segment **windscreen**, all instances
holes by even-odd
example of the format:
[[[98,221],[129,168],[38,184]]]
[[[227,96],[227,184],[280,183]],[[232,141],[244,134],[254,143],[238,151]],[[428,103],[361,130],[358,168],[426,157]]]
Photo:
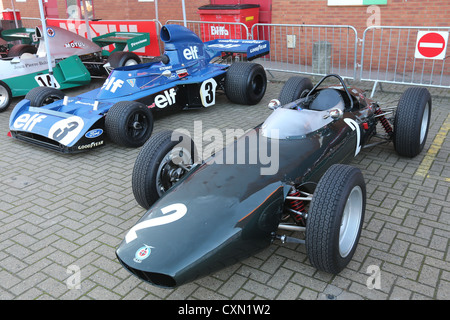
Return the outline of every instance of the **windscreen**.
[[[302,136],[321,128],[333,121],[333,120],[329,115],[329,111],[314,111],[306,109],[298,110],[282,108],[278,108],[269,116],[263,124],[261,129],[262,135],[269,138],[284,139]]]

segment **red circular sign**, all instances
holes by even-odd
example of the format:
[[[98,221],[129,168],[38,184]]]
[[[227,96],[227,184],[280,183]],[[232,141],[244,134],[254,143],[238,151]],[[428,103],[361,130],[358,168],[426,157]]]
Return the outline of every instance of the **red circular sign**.
[[[441,34],[433,32],[431,32],[424,35],[419,39],[417,48],[420,54],[428,58],[432,58],[437,56],[443,52],[445,48],[445,40]]]

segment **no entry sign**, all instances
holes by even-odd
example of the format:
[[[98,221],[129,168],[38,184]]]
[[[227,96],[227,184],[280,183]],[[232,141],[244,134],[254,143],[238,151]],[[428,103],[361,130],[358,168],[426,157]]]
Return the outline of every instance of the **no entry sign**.
[[[445,57],[447,46],[449,32],[427,31],[418,31],[415,54],[415,58],[424,59],[444,59]]]

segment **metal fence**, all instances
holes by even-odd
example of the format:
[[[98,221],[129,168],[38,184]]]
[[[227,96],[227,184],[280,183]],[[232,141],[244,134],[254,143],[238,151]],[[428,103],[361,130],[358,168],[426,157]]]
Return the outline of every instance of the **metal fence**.
[[[250,33],[248,27],[242,23],[195,21],[169,20],[165,24],[183,24],[198,35],[205,41],[222,38],[270,40],[271,53],[258,61],[268,70],[317,75],[323,75],[329,73],[337,73],[346,78],[354,79],[356,75],[357,33],[355,28],[351,26],[323,25],[296,25],[274,24],[254,24]]]
[[[264,24],[258,23],[252,27],[251,32],[253,39],[265,39],[270,41],[270,55],[266,56],[261,59],[262,63],[267,70],[281,71],[314,75],[322,75],[332,73],[336,73],[345,78],[355,79],[357,74],[356,72],[357,60],[357,32],[354,27],[346,25],[315,25]]]
[[[186,21],[186,27],[191,30],[199,36],[204,42],[216,39],[251,39],[251,35],[246,25],[242,23],[224,22],[191,21],[177,20],[168,20],[165,24],[176,24],[183,25]]]
[[[269,40],[271,49],[270,54],[257,60],[269,71],[277,71],[315,75],[323,75],[331,73],[339,74],[344,78],[374,82],[372,96],[378,84],[383,82],[410,85],[415,85],[450,88],[450,63],[448,63],[449,53],[442,59],[424,59],[415,57],[418,31],[450,31],[450,27],[424,27],[378,26],[369,27],[364,31],[362,39],[358,39],[358,34],[355,28],[349,25],[315,25],[293,24],[268,24],[258,23],[252,26],[251,31],[244,23],[232,22],[168,20],[165,24],[174,24],[185,25],[199,36],[204,42],[219,38],[230,39],[242,39]],[[39,18],[22,18],[23,27],[33,27],[40,24]],[[164,44],[160,41],[160,50],[164,52]]]
[[[362,42],[360,80],[375,81],[372,92],[372,96],[378,82],[380,82],[449,88],[450,86],[450,64],[446,60],[448,56],[443,59],[434,59],[416,58],[415,53],[417,49],[417,40],[419,31],[450,31],[450,27],[413,27],[391,26],[383,26],[379,27],[369,27],[364,32]]]

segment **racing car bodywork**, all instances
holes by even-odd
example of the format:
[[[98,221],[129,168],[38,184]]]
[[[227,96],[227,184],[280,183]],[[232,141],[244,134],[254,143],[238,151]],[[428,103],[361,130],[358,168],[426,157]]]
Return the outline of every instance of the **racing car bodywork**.
[[[135,50],[149,44],[149,35],[145,33],[120,33],[116,32],[97,37],[91,41],[70,31],[56,27],[48,27],[47,32],[49,39],[49,49],[45,47],[45,42],[40,40],[42,36],[41,27],[37,27],[31,36],[29,28],[25,29],[9,30],[5,37],[7,39],[21,38],[34,37],[38,40],[37,48],[31,44],[25,43],[13,46],[9,51],[7,57],[0,59],[0,113],[8,108],[13,97],[25,96],[34,87],[53,87],[59,89],[65,89],[85,85],[91,82],[91,77],[108,76],[108,70],[104,66],[112,68],[128,65],[134,65],[140,63],[140,59],[135,53],[121,51],[117,49],[124,49],[127,43],[139,43],[131,47]],[[110,53],[106,50],[102,50],[102,46],[110,45],[116,41],[116,49]],[[50,75],[47,56],[49,50],[51,55],[53,73]]]
[[[245,53],[250,61],[269,52],[268,41],[229,40],[214,40],[204,44],[197,35],[188,29],[177,25],[165,25],[161,31],[161,40],[165,42],[165,53],[153,62],[114,69],[102,87],[75,97],[67,97],[52,88],[36,88],[17,104],[10,117],[10,132],[13,137],[63,152],[77,152],[103,145],[106,133],[113,142],[128,147],[142,146],[151,134],[153,126],[153,112],[178,106],[185,109],[207,107],[214,105],[217,91],[223,90],[231,101],[242,104],[254,104],[260,101],[264,95],[267,83],[265,71],[261,65],[247,62],[239,62],[228,65],[210,62],[221,57],[224,52]],[[48,97],[54,103],[43,105]]]
[[[36,53],[37,49],[35,45],[36,39],[33,35],[35,34],[35,28],[21,28],[2,30],[0,26],[0,44],[2,44],[1,57],[14,56],[17,54],[26,52],[31,53]],[[20,41],[20,44],[16,43]]]
[[[369,139],[377,135],[377,124],[381,123],[387,132],[378,143],[394,141],[396,151],[402,156],[413,157],[422,150],[428,130],[431,108],[431,98],[427,90],[422,88],[410,88],[405,92],[394,110],[382,111],[377,103],[365,97],[360,89],[346,87],[340,76],[328,75],[313,88],[310,79],[298,77],[290,78],[281,91],[279,100],[285,102],[283,106],[276,100],[269,105],[274,111],[263,123],[203,162],[196,161],[196,150],[188,136],[170,132],[162,132],[150,138],[140,151],[133,170],[132,183],[134,196],[138,203],[148,211],[128,232],[116,251],[117,258],[127,270],[141,279],[157,286],[175,287],[218,270],[256,253],[276,240],[305,244],[309,260],[314,267],[333,274],[339,273],[349,263],[356,249],[364,219],[366,196],[365,182],[360,170],[345,163],[354,158],[362,148],[369,146]],[[272,154],[278,154],[278,169],[265,175],[266,164],[262,161],[253,164],[249,159],[268,151]],[[319,88],[323,80],[336,76],[342,83],[337,87]],[[295,237],[278,234],[277,230],[299,231],[305,236]],[[386,116],[390,111],[394,116],[394,131]]]

